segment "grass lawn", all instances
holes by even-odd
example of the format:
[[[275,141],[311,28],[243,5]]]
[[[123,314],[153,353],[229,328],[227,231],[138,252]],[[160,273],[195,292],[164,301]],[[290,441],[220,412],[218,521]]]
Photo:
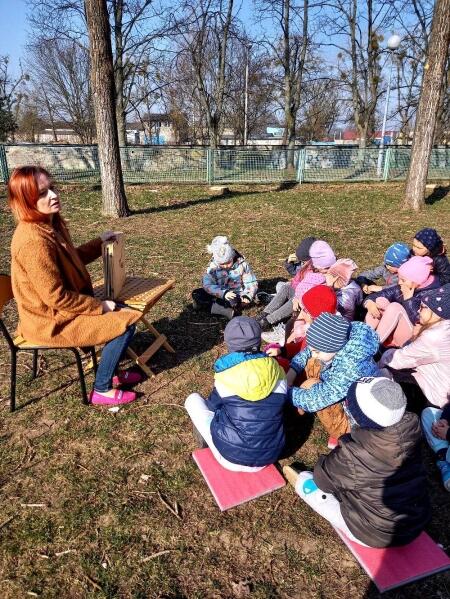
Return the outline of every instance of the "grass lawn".
[[[361,269],[380,264],[385,248],[395,240],[409,241],[422,226],[434,226],[449,239],[450,205],[447,197],[430,204],[420,215],[400,210],[401,185],[347,185],[314,185],[278,191],[273,187],[238,187],[229,196],[213,197],[205,187],[128,187],[128,197],[135,214],[119,223],[100,216],[100,192],[90,187],[64,186],[61,191],[63,206],[75,243],[80,243],[111,227],[126,232],[128,271],[145,276],[153,273],[176,278],[177,284],[151,312],[156,327],[167,335],[177,351],[175,357],[160,350],[151,363],[159,376],[140,385],[141,399],[115,413],[81,404],[73,357],[61,353],[41,356],[39,380],[30,384],[31,357],[19,354],[18,405],[27,404],[12,415],[8,411],[9,355],[4,341],[0,341],[0,495],[3,509],[0,518],[0,596],[5,599],[32,596],[50,598],[110,597],[127,598],[339,598],[366,599],[379,596],[369,580],[328,524],[300,502],[290,486],[221,515],[190,455],[195,446],[188,417],[182,407],[186,395],[194,390],[207,395],[213,382],[212,364],[224,352],[222,320],[191,311],[190,292],[198,283],[208,260],[204,245],[215,235],[227,233],[237,248],[246,255],[267,290],[286,275],[281,263],[303,237],[313,234],[328,240],[341,257],[353,257]],[[427,531],[450,553],[450,501],[441,484],[429,450],[425,450],[434,514]],[[302,420],[296,436],[296,457],[311,468],[326,446],[326,435],[317,422]],[[450,597],[450,575],[442,574],[385,595],[390,598]],[[0,191],[1,271],[9,272],[9,244],[14,225],[5,207],[5,190]],[[12,305],[5,312],[10,325],[17,318]],[[94,281],[100,274],[100,263],[90,268]],[[179,519],[166,505],[179,506]]]

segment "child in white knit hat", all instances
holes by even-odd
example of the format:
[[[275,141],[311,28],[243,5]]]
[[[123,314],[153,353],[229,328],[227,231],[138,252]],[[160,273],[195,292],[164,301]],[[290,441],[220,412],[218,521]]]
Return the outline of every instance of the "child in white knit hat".
[[[230,319],[237,313],[239,314],[243,308],[253,303],[258,288],[257,279],[251,267],[244,257],[233,247],[226,236],[216,236],[206,249],[213,256],[202,279],[202,288],[196,289],[192,292],[193,305],[195,309],[205,309],[210,310],[212,314],[220,315]]]

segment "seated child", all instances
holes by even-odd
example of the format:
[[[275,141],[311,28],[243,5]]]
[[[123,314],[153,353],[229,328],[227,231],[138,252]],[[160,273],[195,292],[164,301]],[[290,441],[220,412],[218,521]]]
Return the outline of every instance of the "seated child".
[[[379,367],[388,370],[393,379],[398,382],[412,382],[418,384],[429,403],[441,409],[448,405],[450,398],[450,283],[430,291],[422,297],[419,312],[420,329],[410,342],[399,349],[388,349],[382,356],[379,362]]]
[[[422,427],[427,441],[432,450],[436,453],[437,461],[437,466],[440,470],[443,484],[446,490],[450,492],[450,401],[441,409],[430,407],[424,409],[421,416]]]
[[[289,255],[285,261],[284,265],[288,273],[293,277],[296,275],[299,270],[301,270],[304,265],[304,263],[310,260],[309,252],[311,245],[318,240],[314,237],[307,237],[301,241],[296,250],[295,253]]]
[[[285,439],[283,418],[285,405],[287,401],[287,388],[284,371],[274,359],[260,352],[261,338],[261,330],[259,324],[253,319],[241,316],[232,319],[225,328],[224,337],[229,353],[218,359],[214,365],[215,375],[214,388],[208,399],[204,400],[199,394],[193,393],[186,399],[185,406],[195,427],[208,445],[217,461],[225,468],[235,471],[254,472],[276,461],[284,448]]]
[[[363,295],[360,287],[351,277],[352,273],[358,268],[352,259],[339,259],[330,267],[325,275],[326,284],[331,287],[336,291],[338,306],[337,308],[340,314],[350,321],[354,320],[356,308],[362,303]]]
[[[306,347],[306,332],[313,320],[324,312],[336,314],[337,302],[336,294],[331,288],[324,285],[318,285],[305,292],[299,302],[299,312],[290,320],[286,326],[286,336],[284,345],[273,343],[265,347],[264,351],[269,355],[275,357],[286,371],[289,369],[290,359]]]
[[[330,246],[325,241],[317,240],[310,246],[309,253],[310,258],[298,272],[292,280],[289,287],[285,285],[281,287],[276,295],[257,318],[261,325],[262,330],[266,331],[270,330],[272,326],[281,321],[285,321],[291,317],[293,310],[293,300],[297,286],[301,283],[303,292],[316,285],[324,282],[323,274],[336,260],[335,256]]]
[[[446,252],[443,241],[435,229],[431,228],[424,228],[415,235],[412,244],[412,253],[416,256],[428,256],[432,258],[433,262],[433,273],[438,277],[442,284],[450,283],[450,264]]]
[[[364,378],[352,384],[348,391],[345,406],[351,425],[351,432],[340,439],[338,447],[328,454],[320,457],[313,472],[299,471],[294,465],[283,467],[283,472],[300,497],[314,510],[353,541],[366,546],[380,548],[405,545],[417,538],[430,520],[431,510],[427,491],[428,485],[421,457],[421,433],[417,415],[406,411],[406,398],[400,386],[387,378]]]
[[[348,430],[348,422],[343,415],[342,404],[334,406],[344,400],[351,384],[363,376],[376,376],[379,372],[373,358],[379,347],[378,334],[362,322],[350,322],[341,316],[323,312],[310,326],[306,334],[307,348],[293,358],[287,377],[288,385],[292,385],[296,377],[303,372],[311,357],[320,361],[320,374],[300,387],[290,387],[289,396],[294,406],[306,412],[316,412],[330,438],[330,445]]]
[[[385,288],[368,296],[364,303],[367,313],[365,322],[378,332],[380,342],[387,346],[402,347],[413,335],[414,327],[418,321],[420,304],[421,300],[431,290],[441,286],[439,278],[431,274],[432,264],[432,259],[428,257],[413,256],[399,268],[399,284]]]
[[[216,236],[207,247],[207,251],[212,254],[212,259],[203,278],[203,287],[193,291],[192,296],[194,308],[203,308],[211,310],[211,314],[222,315],[231,320],[235,312],[239,313],[243,307],[252,304],[258,288],[256,277],[248,263],[242,255],[234,249],[226,236]]]
[[[384,263],[379,266],[361,273],[355,280],[361,287],[364,293],[367,294],[379,291],[385,286],[390,286],[398,284],[398,268],[411,257],[411,252],[409,247],[405,243],[397,242],[388,247],[384,255]],[[375,284],[380,278],[385,282],[382,286]]]

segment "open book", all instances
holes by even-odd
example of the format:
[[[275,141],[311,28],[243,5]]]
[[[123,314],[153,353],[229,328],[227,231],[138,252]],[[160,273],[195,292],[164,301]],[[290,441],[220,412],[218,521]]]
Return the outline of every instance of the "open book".
[[[102,245],[103,268],[104,274],[104,289],[105,299],[117,300],[125,281],[126,277],[124,257],[124,234],[117,231],[115,240],[107,240]]]

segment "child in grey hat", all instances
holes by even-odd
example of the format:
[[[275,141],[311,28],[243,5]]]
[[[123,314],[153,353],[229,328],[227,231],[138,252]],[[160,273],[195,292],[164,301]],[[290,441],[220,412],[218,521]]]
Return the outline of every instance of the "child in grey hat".
[[[206,249],[213,256],[202,279],[202,288],[195,289],[192,293],[193,304],[195,309],[205,309],[210,310],[212,314],[224,316],[230,320],[236,313],[240,313],[243,307],[246,307],[253,303],[258,289],[257,279],[251,267],[244,257],[233,247],[226,236],[216,236]]]
[[[284,371],[275,360],[260,351],[261,339],[261,329],[258,323],[252,318],[241,316],[232,319],[227,325],[224,332],[224,339],[229,352],[214,363],[214,388],[206,400],[197,393],[189,395],[184,405],[196,429],[208,445],[217,461],[226,469],[234,471],[254,472],[276,461],[279,457],[285,445],[284,425],[283,421],[284,409],[287,399],[287,387]]]
[[[345,409],[352,424],[350,433],[340,438],[338,446],[329,454],[320,457],[313,472],[303,471],[294,463],[283,468],[283,472],[298,494],[308,505],[353,541],[366,546],[383,548],[408,544],[420,535],[430,518],[430,506],[427,487],[427,480],[421,458],[421,432],[418,417],[414,414],[406,411],[406,398],[399,384],[383,377],[365,377],[350,386],[345,403]]]

